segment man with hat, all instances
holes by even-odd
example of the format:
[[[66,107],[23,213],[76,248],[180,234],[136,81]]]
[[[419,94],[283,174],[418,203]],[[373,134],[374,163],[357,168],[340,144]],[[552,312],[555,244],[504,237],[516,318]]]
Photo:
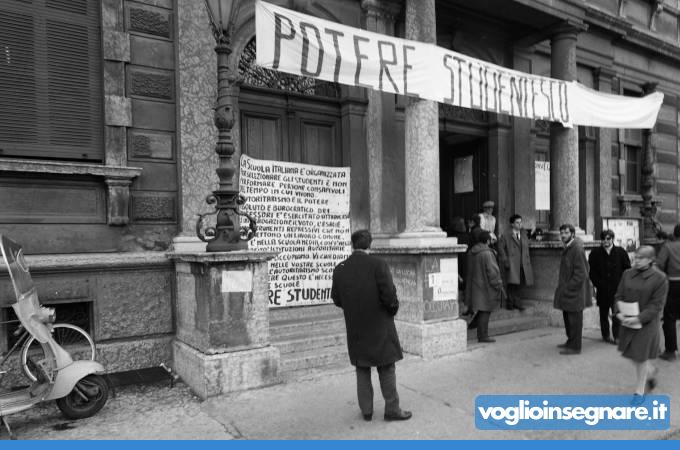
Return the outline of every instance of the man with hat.
[[[495,244],[497,240],[497,237],[495,233],[496,225],[496,219],[493,215],[493,211],[495,204],[492,200],[487,200],[482,204],[483,212],[479,214],[480,220],[480,225],[482,229],[488,231],[491,237],[491,244]]]

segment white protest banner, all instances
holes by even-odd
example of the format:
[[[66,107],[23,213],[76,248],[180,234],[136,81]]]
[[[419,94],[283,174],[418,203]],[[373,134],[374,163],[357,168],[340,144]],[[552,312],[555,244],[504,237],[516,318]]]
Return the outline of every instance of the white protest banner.
[[[335,266],[351,254],[349,205],[350,191],[350,169],[261,160],[242,155],[240,162],[240,192],[246,196],[248,202],[240,208],[256,218],[258,230],[256,237],[249,242],[249,249],[279,252],[279,256],[269,263],[270,287],[269,297],[270,307],[311,305],[331,302],[332,273]]]
[[[321,19],[272,5],[258,0],[256,6],[257,64],[263,67],[303,76],[409,96],[418,97],[452,105],[533,119],[560,122],[566,126],[581,125],[620,128],[653,128],[664,94],[657,92],[641,98],[604,94],[587,88],[577,83],[529,74],[496,65],[430,44],[383,35]]]

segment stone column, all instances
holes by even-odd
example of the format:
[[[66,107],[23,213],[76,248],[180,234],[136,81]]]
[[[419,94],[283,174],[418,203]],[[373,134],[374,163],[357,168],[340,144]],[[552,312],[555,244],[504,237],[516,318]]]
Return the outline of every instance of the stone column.
[[[559,225],[566,223],[571,224],[578,229],[579,221],[579,168],[578,145],[578,128],[567,128],[557,123],[552,123],[550,133],[550,177],[551,237],[559,237]],[[564,23],[556,28],[551,40],[551,77],[569,81],[575,80],[577,76],[576,55],[576,45],[577,35],[583,29],[571,23]]]
[[[447,239],[440,226],[439,137],[438,106],[436,102],[408,97],[405,115],[405,200],[403,205],[405,216],[405,229],[402,233],[373,240],[373,253],[385,259],[389,264],[397,290],[401,306],[395,322],[404,351],[428,358],[437,357],[465,350],[467,339],[466,322],[458,318],[458,286],[457,257],[465,251],[465,247],[456,245],[455,238]],[[436,43],[435,11],[435,0],[406,0],[406,39]]]
[[[391,226],[383,222],[385,208],[383,200],[385,193],[383,178],[383,172],[385,171],[384,152],[390,150],[388,143],[385,138],[385,133],[393,132],[394,122],[394,94],[385,93],[371,89],[367,89],[368,105],[366,116],[366,136],[367,158],[370,176],[368,181],[369,185],[370,229],[374,236],[378,236],[385,231],[396,231],[396,226]],[[395,17],[401,9],[401,3],[393,0],[362,0],[361,5],[366,17],[366,30],[386,35],[394,35],[394,27]]]
[[[656,217],[657,211],[661,202],[656,199],[655,181],[656,155],[656,143],[655,128],[644,130],[643,135],[643,154],[641,172],[641,194],[643,201],[640,211],[643,220],[642,243],[648,245],[658,245],[660,240],[657,236],[657,232],[663,230]],[[643,91],[644,95],[648,95],[656,91],[657,87],[657,83],[648,83],[643,86]]]
[[[439,134],[438,105],[434,101],[412,98],[408,98],[405,114],[405,228],[402,238],[438,238],[447,236],[440,228],[440,191],[439,168]],[[436,31],[435,0],[406,0],[406,39],[436,44]]]
[[[601,231],[602,225],[602,217],[612,216],[612,193],[611,189],[612,167],[612,129],[600,127],[597,132],[597,141],[595,159],[595,173],[594,178],[597,184],[595,191],[595,228],[596,232]],[[597,90],[609,94],[612,90],[612,79],[616,73],[611,69],[603,67],[594,70],[595,83]]]
[[[180,233],[173,240],[173,246],[176,251],[205,251],[206,243],[199,240],[195,231],[197,214],[211,211],[204,199],[217,187],[218,180],[215,170],[219,161],[214,151],[217,135],[213,117],[217,89],[215,41],[211,31],[208,15],[204,7],[197,7],[193,0],[177,0],[177,35],[178,63],[177,70],[178,84],[177,103],[182,117],[177,134],[178,146],[178,164],[181,168],[179,221]]]
[[[273,384],[279,381],[278,368],[280,357],[278,349],[270,345],[269,336],[268,288],[269,284],[268,261],[275,257],[276,253],[239,251],[225,252],[169,253],[169,257],[175,261],[177,294],[176,317],[176,337],[173,347],[174,368],[195,393],[203,399],[233,391],[254,388]]]

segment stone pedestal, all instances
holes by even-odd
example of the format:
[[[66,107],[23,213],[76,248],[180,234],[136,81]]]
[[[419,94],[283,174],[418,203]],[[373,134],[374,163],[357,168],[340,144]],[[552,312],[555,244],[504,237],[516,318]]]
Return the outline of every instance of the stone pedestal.
[[[203,399],[233,391],[265,386],[278,382],[279,351],[269,343],[268,293],[269,289],[268,260],[276,257],[275,253],[240,251],[208,253],[169,253],[169,257],[174,260],[177,284],[176,337],[173,347],[174,368],[183,380]]]
[[[389,265],[400,302],[400,308],[395,321],[403,351],[421,356],[427,359],[458,353],[466,350],[467,336],[466,322],[459,318],[458,297],[457,259],[467,248],[463,245],[457,245],[455,239],[448,239],[448,243],[442,244],[444,240],[436,239],[436,244],[402,245],[393,241],[390,247],[373,246],[372,254],[384,259]]]

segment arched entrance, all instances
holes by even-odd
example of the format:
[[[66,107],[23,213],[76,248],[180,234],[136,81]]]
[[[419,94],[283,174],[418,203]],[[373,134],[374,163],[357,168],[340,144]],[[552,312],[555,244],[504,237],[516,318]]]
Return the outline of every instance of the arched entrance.
[[[340,101],[340,87],[336,84],[314,79],[296,76],[261,68],[255,64],[255,39],[253,38],[244,48],[239,61],[239,71],[244,80],[239,98],[242,152],[254,158],[330,166],[339,166],[348,165],[348,161],[343,161]]]

